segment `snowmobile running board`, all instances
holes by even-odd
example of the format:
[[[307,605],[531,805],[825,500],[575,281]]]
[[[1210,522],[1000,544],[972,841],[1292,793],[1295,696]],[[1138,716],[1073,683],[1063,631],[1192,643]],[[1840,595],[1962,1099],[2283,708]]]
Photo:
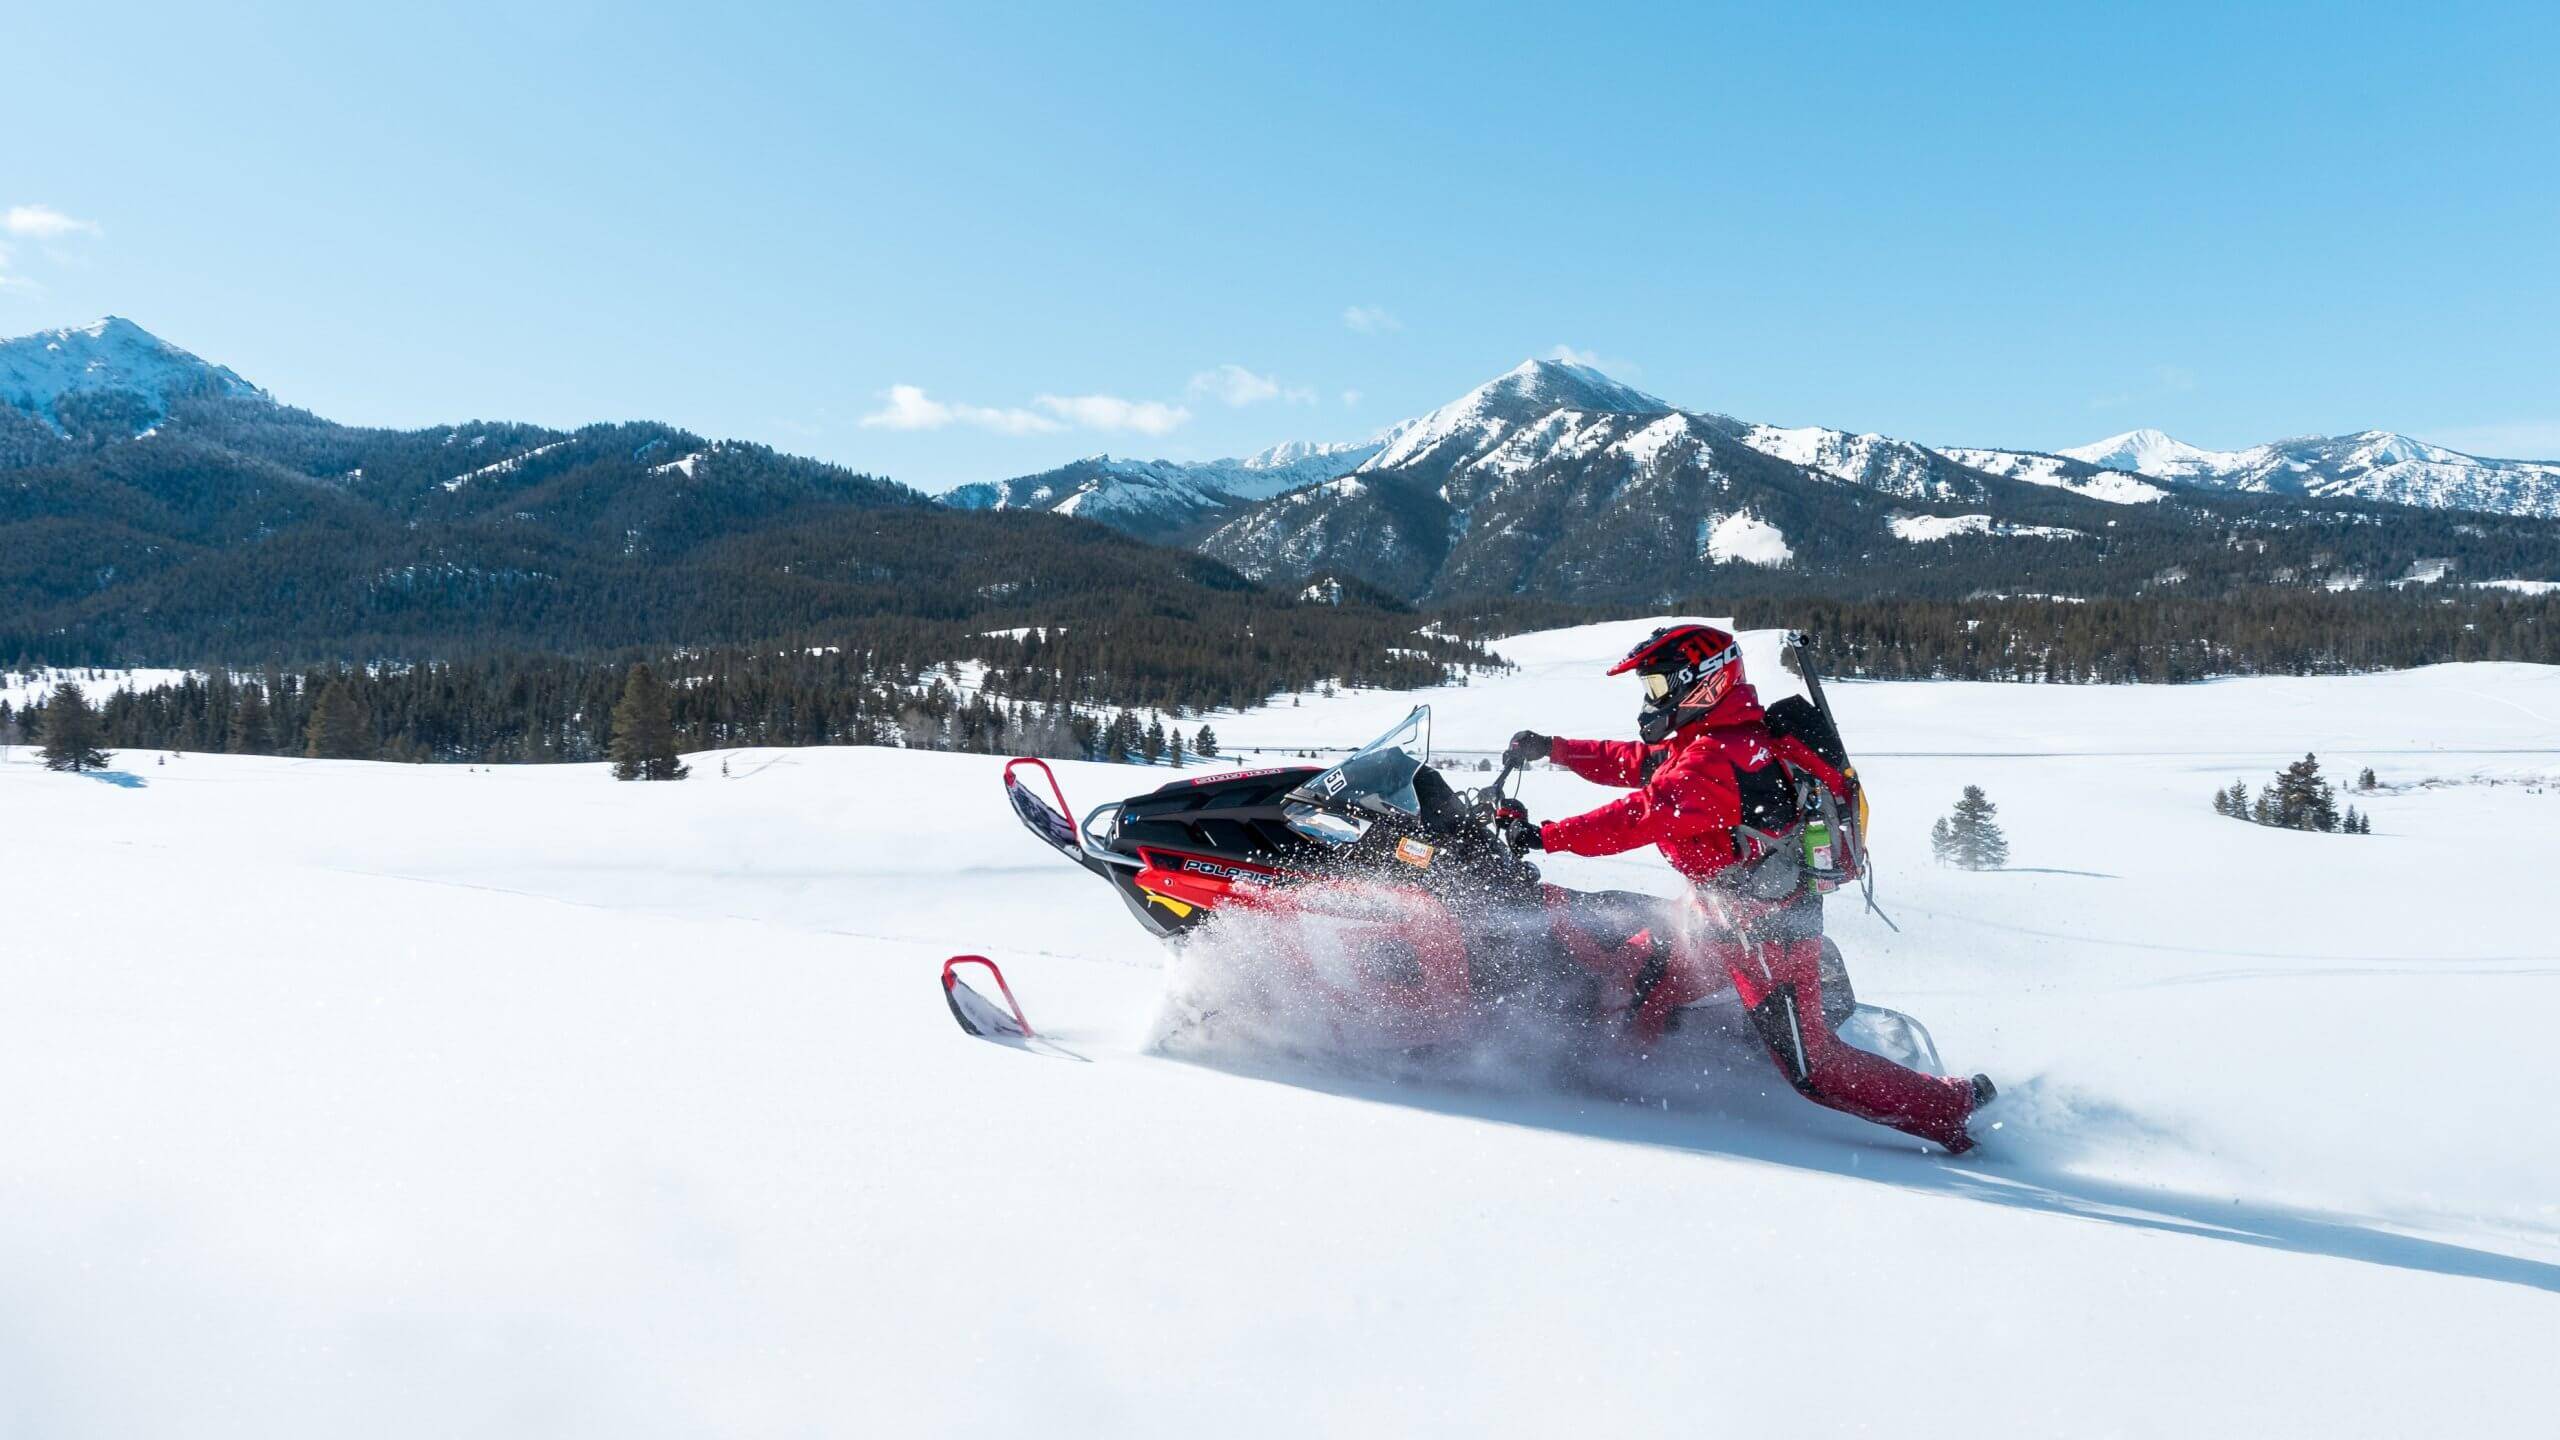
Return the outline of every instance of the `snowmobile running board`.
[[[948,959],[942,969],[942,987],[953,1016],[966,1033],[983,1038],[1026,1041],[1037,1037],[997,964],[983,956],[964,955]],[[955,971],[964,964],[982,966],[1003,995],[1005,1006],[1001,1009],[962,980]]]

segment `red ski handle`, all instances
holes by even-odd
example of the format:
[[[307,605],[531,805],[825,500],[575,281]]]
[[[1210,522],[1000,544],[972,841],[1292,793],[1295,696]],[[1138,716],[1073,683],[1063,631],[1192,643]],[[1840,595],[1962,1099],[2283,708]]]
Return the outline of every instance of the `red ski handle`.
[[[1053,772],[1044,760],[1033,757],[1018,757],[1008,761],[1003,772],[1003,778],[1008,787],[1020,784],[1013,776],[1017,768],[1028,766],[1036,768],[1047,781],[1056,800],[1058,813],[1072,820],[1073,813]]]
[[[955,973],[957,967],[973,964],[984,968],[997,985],[1016,1023],[1026,1038],[1036,1034],[1011,990],[1000,968],[989,958],[976,955],[960,955],[947,960],[942,971],[942,985],[947,993],[961,983]]]

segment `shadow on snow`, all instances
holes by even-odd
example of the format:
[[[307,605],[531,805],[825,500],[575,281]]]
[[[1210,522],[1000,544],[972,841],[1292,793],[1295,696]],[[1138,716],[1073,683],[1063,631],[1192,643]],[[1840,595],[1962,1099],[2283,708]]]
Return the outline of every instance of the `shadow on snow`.
[[[1984,1118],[2000,1123],[1968,1157],[1948,1157],[1922,1142],[1815,1107],[1794,1094],[1750,1043],[1729,1031],[1714,1037],[1701,1067],[1664,1063],[1649,1087],[1641,1083],[1653,1063],[1573,1077],[1551,1087],[1508,1077],[1487,1085],[1478,1079],[1503,1072],[1500,1058],[1480,1054],[1453,1066],[1402,1058],[1377,1065],[1328,1055],[1264,1053],[1224,1046],[1195,1047],[1159,1040],[1157,1054],[1246,1078],[1446,1115],[1755,1162],[2125,1227],[2560,1292],[2560,1265],[2402,1233],[2371,1217],[2214,1193],[2182,1191],[2075,1173],[2067,1160],[2103,1143],[2073,1131],[2094,1128],[2135,1139],[2172,1139],[2166,1131],[2119,1107],[2073,1102],[2036,1078],[2006,1090]],[[1622,1079],[1640,1082],[1625,1089],[1605,1088]]]

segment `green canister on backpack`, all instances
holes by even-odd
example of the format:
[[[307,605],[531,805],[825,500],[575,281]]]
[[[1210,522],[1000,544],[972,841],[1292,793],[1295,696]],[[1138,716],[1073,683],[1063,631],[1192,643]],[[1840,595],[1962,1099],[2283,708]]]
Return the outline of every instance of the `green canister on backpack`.
[[[1816,818],[1807,822],[1802,829],[1807,889],[1817,893],[1828,893],[1839,888],[1842,881],[1841,873],[1834,860],[1834,839],[1830,822]]]

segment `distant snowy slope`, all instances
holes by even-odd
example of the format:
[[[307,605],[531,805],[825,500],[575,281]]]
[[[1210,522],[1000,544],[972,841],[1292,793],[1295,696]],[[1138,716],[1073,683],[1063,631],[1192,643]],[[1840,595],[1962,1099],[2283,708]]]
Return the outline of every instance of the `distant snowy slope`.
[[[2062,457],[2106,468],[2175,479],[2189,479],[2222,475],[2249,464],[2261,453],[2257,450],[2228,452],[2208,451],[2179,441],[2156,429],[2144,428],[2113,436],[2095,443],[2057,451]]]
[[[1380,442],[1359,443],[1288,442],[1245,457],[1196,462],[1116,458],[1101,454],[1033,475],[960,486],[940,497],[944,504],[963,509],[1042,509],[1102,521],[1149,538],[1168,537],[1244,505],[1347,473],[1378,452]]]
[[[124,400],[127,431],[145,428],[166,414],[170,401],[180,396],[203,395],[265,400],[265,393],[226,367],[212,364],[149,333],[129,320],[111,316],[86,326],[58,329],[0,341],[0,406],[13,408],[58,431],[69,428],[66,406],[78,401]]]
[[[2154,429],[2141,429],[2061,452],[2064,456],[2113,469],[2236,491],[2360,499],[2439,509],[2468,509],[2507,514],[2560,517],[2560,462],[2496,459],[2474,456],[2387,431],[2373,430],[2342,436],[2286,439],[2235,451],[2211,451],[2185,444]]]
[[[1941,447],[1941,452],[1962,464],[1992,474],[2058,489],[2114,504],[2148,504],[2162,499],[2170,492],[2122,471],[2056,455],[1961,447]]]

